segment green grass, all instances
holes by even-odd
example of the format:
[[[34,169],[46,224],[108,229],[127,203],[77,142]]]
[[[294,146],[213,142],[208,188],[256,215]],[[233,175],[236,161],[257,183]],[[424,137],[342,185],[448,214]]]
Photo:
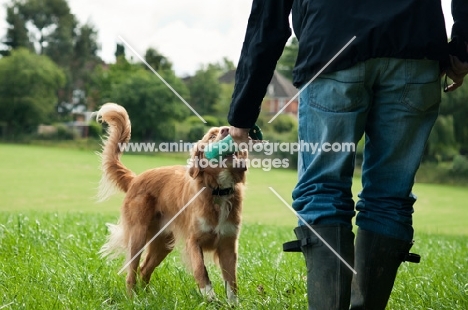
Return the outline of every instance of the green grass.
[[[218,269],[210,266],[209,271],[219,297],[219,303],[206,303],[197,291],[194,279],[186,272],[177,252],[171,254],[155,272],[147,291],[140,290],[133,300],[125,295],[124,276],[116,274],[123,261],[107,262],[98,257],[97,252],[105,239],[106,232],[104,222],[113,220],[113,216],[97,216],[91,213],[67,213],[27,212],[27,214],[7,213],[0,214],[0,240],[1,244],[0,261],[0,306],[14,302],[7,309],[227,309]],[[245,224],[241,233],[239,266],[240,302],[238,309],[306,309],[305,266],[301,255],[297,253],[281,253],[281,243],[292,238],[290,230],[283,226]],[[402,264],[388,309],[468,309],[467,289],[468,277],[466,270],[468,263],[466,252],[466,238],[422,234],[416,247],[423,258],[421,264]]]
[[[0,144],[0,306],[11,304],[2,309],[226,309],[219,271],[210,266],[210,273],[220,299],[218,303],[207,304],[199,295],[194,280],[186,271],[177,253],[172,253],[156,272],[146,292],[139,292],[133,300],[125,296],[124,275],[116,275],[123,261],[106,262],[96,255],[106,236],[105,222],[115,222],[118,216],[122,194],[100,204],[93,201],[100,175],[98,157],[91,151],[32,146]],[[306,309],[305,268],[301,254],[281,252],[281,244],[293,238],[292,229],[296,223],[295,217],[267,187],[272,187],[290,202],[290,193],[296,181],[296,172],[284,170],[263,171],[259,169],[250,169],[244,209],[244,225],[241,233],[239,270],[240,298],[239,309]],[[468,191],[466,187],[416,184],[414,191],[419,197],[414,218],[417,242],[413,249],[422,256],[422,264],[403,264],[388,309],[468,309],[468,242],[467,211]],[[152,167],[175,164],[184,164],[184,160],[167,157],[123,155],[123,162],[134,171],[138,173]],[[356,178],[354,192],[358,193],[360,186]]]
[[[118,215],[123,195],[119,194],[104,203],[96,203],[95,197],[100,176],[98,156],[92,151],[55,148],[42,146],[10,145],[0,144],[0,211],[21,211],[34,210],[63,212],[68,211],[93,212]],[[415,205],[414,219],[416,232],[462,235],[468,235],[468,214],[466,210],[468,199],[468,187],[425,184],[415,184],[414,192],[419,198]],[[257,224],[293,226],[296,222],[295,217],[267,187],[272,187],[286,200],[291,203],[291,192],[296,182],[297,176],[296,171],[280,169],[268,171],[252,169],[248,171],[246,197],[244,204],[244,222]],[[134,155],[123,155],[122,160],[134,172],[139,173],[153,167],[186,163],[184,159],[170,157]],[[355,179],[353,190],[356,195],[360,189],[359,180]]]

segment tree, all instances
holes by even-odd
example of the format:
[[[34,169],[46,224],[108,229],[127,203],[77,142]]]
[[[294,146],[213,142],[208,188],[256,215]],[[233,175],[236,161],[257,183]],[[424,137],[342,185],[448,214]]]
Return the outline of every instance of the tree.
[[[281,74],[287,78],[292,81],[293,78],[292,73],[297,57],[299,49],[299,43],[296,37],[293,37],[290,42],[286,45],[282,54],[277,64],[277,69]]]
[[[34,50],[33,44],[29,41],[29,37],[28,30],[26,26],[26,21],[24,17],[19,11],[19,8],[14,6],[7,6],[6,9],[7,12],[6,19],[8,26],[4,44],[10,48],[1,52],[5,56],[10,54],[11,49],[22,47],[26,48],[30,50]]]
[[[85,24],[78,27],[74,41],[72,60],[69,65],[72,74],[73,86],[75,88],[85,89],[91,78],[91,73],[96,65],[103,62],[97,55],[100,48],[99,44],[97,42],[97,31],[92,24]]]
[[[190,93],[190,102],[195,110],[200,114],[213,114],[217,112],[217,107],[221,94],[221,87],[218,80],[219,72],[215,67],[208,67],[206,68],[202,68],[196,71],[195,75],[189,79],[188,84],[187,83]]]
[[[59,104],[66,115],[69,110],[70,103],[73,102],[73,93],[78,91],[87,93],[86,85],[90,79],[90,74],[96,65],[101,62],[97,54],[99,47],[97,43],[97,31],[91,24],[80,26],[71,11],[66,0],[14,0],[7,6],[7,20],[9,27],[7,31],[6,42],[10,49],[1,53],[7,56],[10,51],[19,47],[25,47],[41,55],[47,55],[62,68],[66,77],[66,83],[59,93]],[[79,104],[86,104],[85,100]]]
[[[97,57],[97,53],[100,48],[97,42],[97,31],[92,24],[87,23],[81,26],[78,30],[75,39],[73,54],[74,62],[76,66],[84,66],[87,60],[95,60]]]
[[[74,30],[77,24],[75,17],[71,14],[70,9],[66,0],[27,0],[23,1],[13,1],[7,8],[9,29],[7,33],[7,41],[13,44],[9,44],[11,48],[24,47],[28,48],[32,42],[38,54],[45,54],[49,56],[59,65],[64,65],[70,60],[73,48]],[[27,36],[31,43],[27,43],[24,40]]]
[[[228,72],[232,70],[235,70],[236,68],[233,62],[226,57],[223,57],[222,61],[216,63],[210,64],[208,64],[207,69],[212,70],[214,70],[218,72],[218,77],[219,77]]]
[[[425,159],[440,161],[445,161],[451,159],[458,154],[458,147],[454,137],[453,128],[453,119],[452,115],[439,115],[435,123],[427,142],[427,146],[425,152]]]
[[[126,58],[125,57],[125,46],[122,44],[117,43],[116,48],[116,50],[114,54],[117,59],[120,57]]]
[[[12,51],[11,56],[0,59],[0,121],[6,124],[7,133],[10,134],[33,132],[41,122],[46,122],[54,111],[57,101],[57,90],[64,85],[65,79],[63,72],[48,57],[36,55],[25,49],[20,49]]]
[[[141,64],[133,64],[127,61],[123,54],[120,54],[117,58],[114,64],[107,65],[103,64],[96,66],[91,74],[89,84],[89,91],[93,97],[93,101],[98,105],[103,104],[112,100],[114,94],[113,93],[116,87],[124,82],[132,74],[137,71],[142,70]]]
[[[150,140],[169,141],[174,139],[175,131],[175,122],[180,121],[189,115],[190,111],[170,89],[165,85],[153,74],[141,68],[137,69],[132,68],[124,75],[113,75],[119,80],[116,84],[111,81],[111,85],[110,101],[118,103],[126,108],[130,116],[132,123],[132,137],[137,140]],[[166,71],[160,73],[163,77],[182,97],[186,98],[188,92],[182,81],[174,75],[173,71]]]
[[[144,55],[145,60],[153,69],[159,73],[159,71],[170,70],[172,70],[172,64],[168,59],[168,58],[158,52],[156,49],[152,48],[148,48],[146,51],[145,56]],[[150,69],[145,66],[145,68],[149,70]]]
[[[453,131],[455,140],[459,146],[459,153],[462,155],[468,155],[468,106],[467,102],[468,94],[468,88],[465,84],[454,92],[446,93],[446,96],[442,102],[442,112],[446,114],[451,114],[453,117]]]

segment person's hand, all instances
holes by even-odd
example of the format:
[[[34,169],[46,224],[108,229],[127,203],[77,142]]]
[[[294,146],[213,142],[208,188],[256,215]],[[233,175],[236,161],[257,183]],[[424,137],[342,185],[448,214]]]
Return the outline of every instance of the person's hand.
[[[463,79],[468,73],[468,62],[463,62],[459,60],[456,56],[449,55],[450,61],[450,66],[445,73],[447,77],[451,79],[453,83],[445,87],[444,91],[449,92],[453,91],[460,87],[463,83]],[[468,43],[466,43],[467,52],[468,54]]]
[[[232,126],[229,129],[229,133],[233,139],[236,144],[239,145],[242,143],[249,143],[250,138],[249,137],[249,133],[250,129],[248,128],[240,128]]]
[[[450,55],[450,59],[451,67],[448,68],[445,73],[447,77],[451,79],[453,82],[452,84],[448,85],[445,89],[446,92],[450,92],[455,90],[460,87],[463,83],[464,78],[468,73],[468,63],[466,62],[461,62],[457,57]]]

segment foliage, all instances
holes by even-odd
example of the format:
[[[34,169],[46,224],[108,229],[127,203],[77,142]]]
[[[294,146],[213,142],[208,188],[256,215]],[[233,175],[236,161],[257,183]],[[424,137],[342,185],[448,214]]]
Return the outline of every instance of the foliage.
[[[452,169],[454,173],[462,175],[468,176],[468,157],[466,156],[460,155],[456,155],[453,161],[453,165]]]
[[[297,119],[294,117],[288,114],[279,114],[272,123],[271,125],[273,125],[273,129],[278,133],[283,133],[295,131],[297,132]]]
[[[172,70],[172,64],[167,57],[159,53],[156,49],[152,48],[148,48],[145,53],[144,59],[152,68],[153,69],[159,73],[162,71],[171,70]],[[145,67],[148,71],[150,69],[145,66]]]
[[[191,115],[184,119],[184,125],[188,127],[190,127],[196,125],[202,124],[202,123],[199,117],[195,115]],[[204,118],[207,116],[201,116]]]
[[[233,91],[233,84],[220,84],[218,79],[224,74],[235,69],[233,62],[226,58],[223,58],[222,61],[201,66],[199,70],[196,71],[195,75],[187,79],[187,84],[190,91],[191,103],[198,113],[206,115],[209,114],[217,117],[222,120],[218,125],[227,124],[226,119]]]
[[[97,41],[98,30],[91,23],[79,24],[70,10],[67,0],[12,0],[5,6],[7,27],[5,31],[4,42],[8,49],[0,52],[4,56],[10,55],[15,49],[24,48],[36,53],[49,56],[61,69],[65,82],[61,84],[60,89],[54,88],[57,94],[53,100],[65,115],[59,115],[48,108],[46,113],[35,114],[29,122],[31,110],[15,109],[15,119],[23,119],[24,125],[16,126],[14,130],[9,123],[6,132],[18,131],[20,127],[26,131],[33,131],[37,118],[50,122],[70,120],[69,112],[73,109],[73,92],[78,90],[85,94],[79,103],[87,106],[88,110],[94,110],[101,104],[115,98],[114,90],[119,88],[131,76],[143,68],[148,69],[142,63],[130,63],[125,58],[125,46],[117,43],[116,52],[116,64],[105,65],[97,55],[100,47]],[[457,154],[468,155],[468,103],[468,87],[464,85],[456,91],[442,95],[441,115],[437,121],[429,139],[425,159],[439,162],[452,160]],[[203,116],[211,115],[218,119],[206,117],[209,125],[225,125],[233,91],[233,85],[219,84],[218,79],[221,75],[235,68],[234,63],[225,57],[219,62],[202,65],[193,77],[187,79],[186,87],[180,86],[184,93],[183,97]],[[180,116],[176,109],[174,118],[169,118],[156,129],[151,121],[146,124],[150,127],[146,133],[136,132],[136,137],[143,139],[152,136],[160,138],[174,136],[176,131],[182,133],[185,138],[191,129],[185,129],[174,123],[179,121],[185,116]],[[298,38],[292,37],[286,46],[277,65],[277,70],[291,80],[292,74],[299,48]],[[152,67],[164,76],[174,76],[172,69],[173,65],[168,58],[157,50],[151,47],[146,50],[145,59]],[[290,122],[277,119],[273,124],[272,135],[285,133],[295,130]],[[0,118],[0,128],[5,128],[5,113]],[[193,136],[200,133],[199,129],[193,129]],[[180,107],[180,101],[171,106]],[[27,89],[26,84],[22,81],[23,89]],[[1,98],[2,103],[9,99]],[[141,93],[140,99],[146,95]],[[191,115],[189,111],[183,115]],[[198,118],[193,124],[198,124]],[[8,110],[7,115],[13,113]]]
[[[90,91],[93,95],[93,99],[97,105],[100,105],[110,101],[113,94],[113,89],[125,81],[128,77],[130,75],[137,71],[142,70],[142,67],[138,64],[133,64],[127,61],[123,55],[121,55],[116,58],[116,62],[108,66],[106,65],[100,65],[96,66],[91,76]]]
[[[205,125],[199,123],[193,126],[191,126],[187,134],[187,136],[185,140],[188,142],[195,142],[199,140],[203,137],[206,132],[207,127],[206,129]]]
[[[34,45],[39,54],[44,54],[50,56],[54,61],[60,65],[65,65],[67,61],[70,61],[70,57],[73,49],[73,43],[74,29],[77,23],[73,14],[71,14],[70,9],[66,0],[27,0],[23,1],[13,1],[9,7],[12,14],[16,15],[13,19],[22,19],[21,25],[27,25],[29,39]],[[23,36],[24,29],[21,27],[16,30],[13,26],[7,35],[13,38],[18,36],[13,33],[17,30]],[[22,47],[29,47],[25,45]]]
[[[222,123],[219,119],[214,116],[210,115],[202,115],[203,119],[206,121],[205,126],[212,127],[217,127],[222,125]]]
[[[227,124],[227,117],[232,99],[232,95],[234,90],[234,84],[221,84],[221,90],[220,99],[218,104],[216,108],[218,117],[222,120],[222,124]]]
[[[22,47],[33,51],[34,49],[33,43],[29,39],[28,28],[27,30],[26,21],[20,13],[19,15],[19,9],[13,5],[9,5],[5,7],[7,12],[6,16],[6,20],[8,27],[5,39],[5,43],[10,49],[14,49]],[[1,55],[9,55],[12,50],[3,50]]]
[[[54,126],[57,128],[56,139],[61,140],[73,140],[78,137],[78,133],[64,124],[58,124]]]
[[[291,115],[285,114],[281,114],[271,123],[267,123],[271,119],[271,115],[261,112],[256,124],[262,129],[264,141],[265,140],[271,143],[278,143],[276,144],[297,142],[298,138],[298,132],[297,119]],[[297,162],[298,154],[297,152],[283,151],[279,149],[272,155],[276,158],[288,160],[290,169],[297,169]],[[259,153],[257,156],[262,156]]]
[[[221,88],[218,79],[218,71],[212,67],[202,68],[196,71],[195,75],[188,80],[187,85],[190,92],[190,103],[195,110],[200,114],[214,114],[216,111],[216,106],[219,101],[221,92]]]
[[[177,128],[176,123],[181,121],[191,112],[178,97],[155,75],[140,63],[131,63],[124,56],[124,47],[119,50],[121,54],[117,58],[116,63],[108,66],[101,65],[96,67],[92,75],[92,86],[89,91],[93,96],[93,100],[98,106],[107,102],[115,102],[125,107],[129,113],[132,123],[132,140],[147,140],[169,141],[175,139]],[[166,67],[167,70],[159,70],[159,74],[185,99],[189,99],[187,87],[173,72]],[[168,66],[166,62],[164,66]]]
[[[79,25],[71,11],[66,0],[26,0],[22,1],[11,1],[7,6],[7,17],[8,29],[6,35],[6,44],[9,48],[1,53],[8,56],[15,48],[23,47],[42,55],[47,55],[63,69],[66,79],[66,83],[58,93],[60,109],[64,114],[71,110],[70,105],[73,101],[73,90],[87,91],[90,75],[94,67],[100,60],[97,54],[99,47],[97,40],[97,30],[90,24]],[[78,104],[86,104],[85,101]]]
[[[98,33],[94,26],[90,24],[84,24],[78,31],[74,48],[74,61],[76,62],[76,66],[84,66],[86,58],[90,58],[96,56],[99,49],[99,45],[97,42],[97,37]]]
[[[125,46],[123,44],[117,43],[116,48],[116,50],[114,54],[116,58],[123,57],[125,57]]]
[[[111,85],[110,101],[119,103],[126,108],[132,122],[132,137],[136,140],[151,140],[166,141],[175,139],[175,121],[180,121],[189,114],[189,110],[171,90],[155,76],[141,67],[125,74],[125,77],[117,76],[122,82]],[[184,84],[170,71],[160,73],[164,78],[182,97],[186,97],[187,91]]]
[[[436,121],[434,126],[429,137],[425,155],[426,159],[436,159],[436,161],[442,161],[451,160],[458,152],[458,146],[455,140],[453,132],[453,119],[452,115],[440,115]]]
[[[70,63],[70,67],[76,87],[85,88],[90,79],[90,75],[95,65],[101,61],[97,55],[97,54],[101,46],[97,43],[98,33],[97,29],[91,24],[88,23],[81,26],[75,30],[76,34],[74,41],[72,59]]]
[[[96,138],[99,139],[103,134],[103,132],[102,125],[96,122],[97,121],[91,121],[93,122],[89,123],[88,130],[88,137],[92,138]]]
[[[51,117],[54,112],[54,108],[57,103],[57,98],[56,94],[59,88],[63,86],[65,79],[62,71],[47,57],[33,54],[25,49],[19,49],[13,51],[11,56],[0,59],[0,121],[7,123],[7,131],[11,134],[34,131],[41,122],[47,122]]]
[[[468,155],[468,122],[466,121],[468,118],[468,106],[467,102],[468,98],[468,89],[467,85],[464,85],[453,92],[446,93],[443,99],[441,108],[444,113],[450,113],[453,118],[453,136],[458,144],[460,148],[459,153],[462,155]]]
[[[218,77],[228,72],[228,71],[235,70],[235,66],[233,62],[226,57],[225,56],[222,60],[216,63],[211,63],[207,65],[207,69],[209,70],[213,70],[217,72],[218,72]]]
[[[65,124],[61,123],[50,126],[55,129],[50,131],[39,133],[35,136],[33,134],[33,138],[36,138],[40,140],[61,140],[59,141],[68,140],[74,140],[78,138],[79,137],[79,133],[73,128],[71,128]]]
[[[176,138],[184,141],[191,142],[195,142],[201,139],[210,127],[215,127],[224,125],[224,122],[214,116],[208,115],[202,115],[206,122],[207,123],[203,123],[196,115],[190,115],[181,122],[177,124],[176,133]]]
[[[293,79],[292,73],[294,68],[299,49],[299,43],[296,37],[292,37],[289,42],[285,47],[281,56],[277,63],[277,69],[281,74],[287,78],[292,81]]]

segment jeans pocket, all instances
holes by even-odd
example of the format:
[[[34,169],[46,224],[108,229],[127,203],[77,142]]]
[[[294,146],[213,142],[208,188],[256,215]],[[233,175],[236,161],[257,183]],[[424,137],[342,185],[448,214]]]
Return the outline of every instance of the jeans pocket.
[[[361,63],[359,64],[347,69],[320,75],[315,81],[311,83],[308,101],[311,106],[329,112],[348,112],[358,110],[363,105],[364,89],[364,65]]]
[[[441,91],[439,71],[439,64],[437,61],[427,60],[405,60],[405,82],[406,82],[401,100],[409,109],[418,112],[423,112],[437,108],[441,100]]]

